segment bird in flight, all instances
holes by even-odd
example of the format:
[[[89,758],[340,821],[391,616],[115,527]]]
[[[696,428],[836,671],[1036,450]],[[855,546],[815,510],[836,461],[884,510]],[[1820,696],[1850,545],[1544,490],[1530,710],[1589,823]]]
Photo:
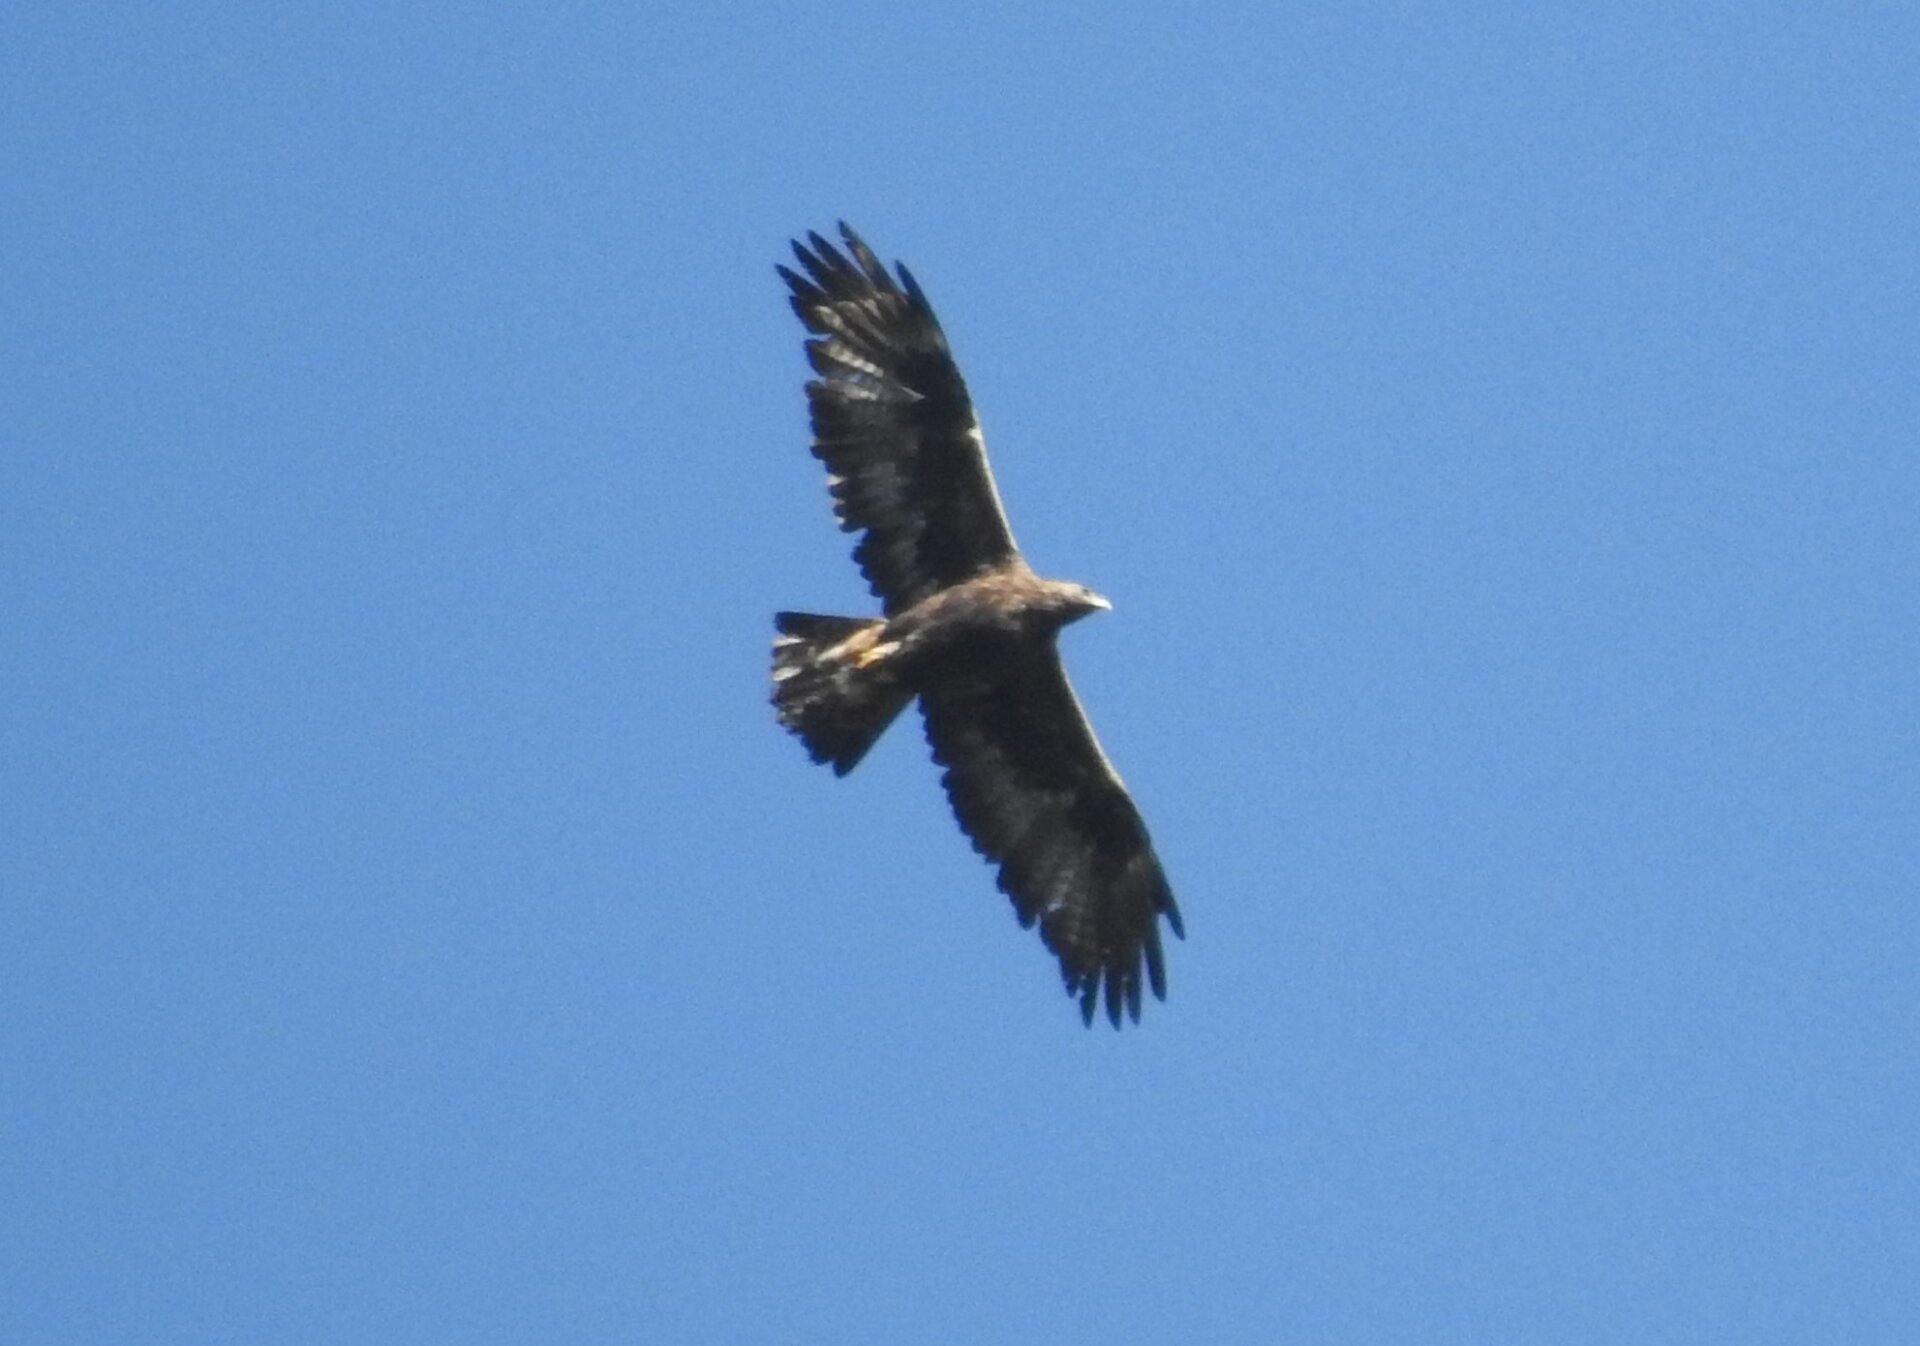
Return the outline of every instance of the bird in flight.
[[[1081,584],[1040,578],[1020,554],[1002,508],[968,392],[933,309],[904,264],[891,274],[843,222],[840,248],[814,232],[793,246],[800,269],[780,266],[816,378],[807,384],[815,456],[825,465],[839,526],[861,535],[853,554],[883,611],[878,619],[778,612],[771,694],[779,721],[839,775],[849,772],[908,703],[917,698],[931,749],[957,820],[979,853],[992,863],[1023,927],[1037,926],[1087,1024],[1102,1005],[1112,1025],[1139,1018],[1143,983],[1164,1000],[1166,984],[1159,921],[1183,938],[1181,916],[1139,813],[1094,735],[1058,657],[1058,632],[1109,602]]]

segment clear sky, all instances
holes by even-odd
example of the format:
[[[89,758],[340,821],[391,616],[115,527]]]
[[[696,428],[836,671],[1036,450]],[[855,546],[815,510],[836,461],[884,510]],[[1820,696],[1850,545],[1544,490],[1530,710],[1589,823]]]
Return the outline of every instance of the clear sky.
[[[1920,1332],[1920,13],[1905,5],[602,4],[519,6],[14,4],[0,28],[0,1341],[38,1343],[741,1342],[1914,1343]],[[1015,529],[1034,564],[1115,601],[1063,641],[1088,710],[1147,816],[1189,924],[1139,1028],[1089,1030],[953,825],[911,718],[845,781],[809,764],[764,704],[772,610],[870,611],[806,444],[799,332],[772,269],[791,235],[845,217],[917,272],[968,373]]]

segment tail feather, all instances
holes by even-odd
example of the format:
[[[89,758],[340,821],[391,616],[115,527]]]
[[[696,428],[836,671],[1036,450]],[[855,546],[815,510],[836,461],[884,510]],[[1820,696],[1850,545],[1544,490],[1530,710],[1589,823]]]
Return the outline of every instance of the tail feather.
[[[802,740],[815,762],[830,763],[838,776],[850,771],[912,698],[911,690],[900,685],[884,662],[884,649],[877,640],[884,621],[781,612],[775,618],[778,635],[773,644],[773,700],[780,722]]]

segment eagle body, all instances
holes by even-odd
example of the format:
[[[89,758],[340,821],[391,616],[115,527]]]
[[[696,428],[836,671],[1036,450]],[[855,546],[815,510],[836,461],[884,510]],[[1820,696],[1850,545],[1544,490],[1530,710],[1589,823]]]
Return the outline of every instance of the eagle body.
[[[1017,560],[978,577],[934,592],[897,616],[869,621],[790,612],[776,613],[775,705],[779,721],[802,739],[815,761],[830,764],[840,776],[851,770],[908,701],[923,692],[969,687],[982,696],[1009,682],[1008,673],[1058,656],[1054,640],[1062,626],[1111,604],[1082,585],[1039,578]]]
[[[855,233],[841,225],[845,253],[815,233],[794,248],[803,273],[781,266],[796,313],[812,335],[806,349],[817,378],[807,386],[816,455],[825,465],[842,528],[863,534],[853,553],[883,608],[877,619],[778,612],[772,672],[775,713],[815,758],[845,775],[908,704],[917,700],[954,814],[976,849],[990,861],[1023,926],[1036,925],[1089,1023],[1102,1000],[1110,1022],[1139,1018],[1142,983],[1164,999],[1165,979],[1159,922],[1183,935],[1178,908],[1136,808],[1091,731],[1058,657],[1057,636],[1067,624],[1111,605],[1083,585],[1037,577],[1016,548],[995,488],[970,398],[933,311],[904,265],[891,275]]]
[[[1111,607],[1108,601],[1077,583],[1042,579],[1017,562],[934,593],[884,624],[880,639],[899,648],[892,658],[928,681],[967,675],[989,677],[1007,661],[1052,654],[1056,634],[1066,625],[1093,612]]]

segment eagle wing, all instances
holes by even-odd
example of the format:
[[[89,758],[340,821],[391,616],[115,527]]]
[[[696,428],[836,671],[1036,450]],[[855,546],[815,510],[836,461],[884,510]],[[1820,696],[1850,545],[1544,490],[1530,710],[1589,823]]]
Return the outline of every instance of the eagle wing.
[[[792,246],[805,275],[781,265],[794,310],[813,336],[807,343],[808,358],[819,378],[806,385],[814,434],[813,453],[828,467],[836,514],[844,530],[865,532],[853,554],[889,617],[932,594],[1018,556],[987,462],[982,435],[967,390],[936,317],[919,287],[903,264],[892,277],[864,242],[843,223],[844,253],[815,232]]]
[[[1163,916],[1176,936],[1184,937],[1180,915],[1142,819],[1091,730],[1055,650],[1048,647],[988,680],[941,680],[921,693],[928,738],[956,816],[979,852],[998,865],[998,885],[1011,898],[1023,927],[1039,924],[1042,940],[1058,959],[1065,984],[1090,1024],[1103,991],[1106,1014],[1116,1027],[1123,1011],[1138,1021],[1143,973],[1156,998],[1165,999],[1165,976],[1158,922]]]

